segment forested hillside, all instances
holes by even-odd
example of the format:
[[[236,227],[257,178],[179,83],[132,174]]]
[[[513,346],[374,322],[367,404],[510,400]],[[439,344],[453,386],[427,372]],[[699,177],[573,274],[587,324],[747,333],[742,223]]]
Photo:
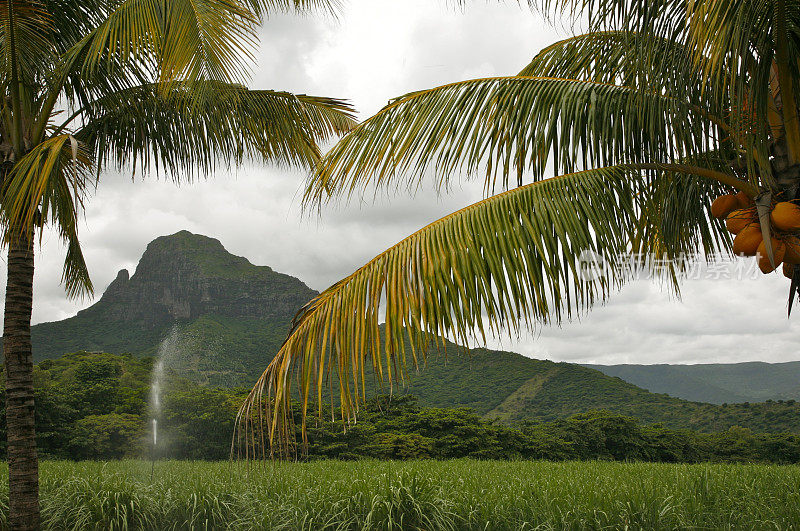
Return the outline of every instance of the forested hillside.
[[[602,409],[634,417],[648,423],[658,423],[677,428],[689,428],[700,431],[718,431],[735,425],[749,427],[758,431],[800,431],[800,405],[794,400],[719,405],[681,400],[665,394],[651,393],[622,380],[579,365],[528,359],[516,353],[474,349],[466,356],[458,354],[453,346],[448,357],[433,356],[425,369],[412,375],[408,392],[418,396],[421,405],[441,407],[470,407],[487,418],[511,424],[526,421],[549,421],[592,410]]]
[[[800,462],[800,426],[797,422],[784,424],[796,433],[766,433],[735,426],[708,433],[655,425],[649,427],[634,418],[605,411],[591,411],[546,422],[494,423],[465,408],[422,407],[412,395],[370,398],[362,409],[358,423],[346,429],[341,423],[331,421],[327,405],[322,419],[312,418],[309,424],[309,447],[297,454],[302,459],[331,458],[351,459],[365,457],[401,459],[474,457],[506,459],[527,458],[566,459],[636,459],[656,461],[747,461]],[[37,436],[41,455],[48,458],[89,459],[110,459],[132,457],[228,459],[235,416],[247,390],[199,386],[168,370],[162,385],[161,410],[156,414],[148,406],[152,358],[81,352],[40,362],[35,370],[37,413]],[[152,447],[151,419],[158,418],[159,445]],[[0,416],[0,458],[4,455],[4,416]],[[737,423],[745,426],[754,419],[741,414]],[[782,405],[799,418],[797,405]],[[782,424],[769,426],[772,432],[781,431]],[[767,408],[760,422],[769,417]],[[742,412],[731,411],[731,418]]]

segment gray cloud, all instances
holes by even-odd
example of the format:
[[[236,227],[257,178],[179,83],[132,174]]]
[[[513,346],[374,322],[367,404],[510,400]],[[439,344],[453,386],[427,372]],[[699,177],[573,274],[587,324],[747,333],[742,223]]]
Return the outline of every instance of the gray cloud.
[[[220,171],[199,182],[178,187],[167,181],[132,179],[124,174],[106,174],[88,206],[82,229],[82,241],[99,295],[121,268],[133,269],[149,240],[184,229],[219,238],[229,251],[298,277],[317,290],[323,289],[421,226],[483,197],[479,183],[467,183],[442,197],[425,187],[412,198],[401,195],[323,209],[320,217],[302,215],[299,200],[304,174],[277,168],[247,167],[232,172]],[[386,0],[351,0],[341,19],[279,15],[265,23],[251,86],[350,98],[366,117],[396,95],[461,79],[516,73],[540,49],[561,37],[539,17],[517,6],[475,3],[462,12],[448,7],[444,1],[415,0],[399,3]],[[746,281],[694,281],[687,283],[682,301],[673,300],[652,283],[640,282],[630,285],[581,320],[558,327],[544,328],[517,341],[493,341],[491,345],[519,351],[531,356],[561,360],[610,363],[633,362],[643,363],[763,360],[776,361],[800,358],[792,353],[799,327],[785,317],[786,284],[778,275]],[[46,233],[37,256],[34,322],[64,319],[92,301],[67,301],[59,284],[63,251],[53,234]],[[0,274],[5,275],[4,259]]]

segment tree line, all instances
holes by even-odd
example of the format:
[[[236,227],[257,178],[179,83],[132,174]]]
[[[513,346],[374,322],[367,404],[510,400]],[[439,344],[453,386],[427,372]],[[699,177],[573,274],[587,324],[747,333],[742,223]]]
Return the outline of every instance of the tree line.
[[[296,457],[301,460],[378,458],[383,459],[449,459],[453,458],[578,460],[582,459],[631,460],[663,462],[699,462],[703,461],[800,463],[800,435],[787,433],[760,433],[737,427],[710,433],[671,428],[658,424],[646,425],[632,417],[604,411],[591,411],[557,420],[506,425],[485,420],[469,408],[423,408],[412,395],[381,395],[366,401],[354,425],[332,420],[329,406],[308,422],[308,446],[297,445]],[[41,456],[56,459],[108,459],[139,458],[220,460],[229,458],[236,413],[248,390],[199,386],[173,373],[167,376],[160,412],[154,414],[149,405],[149,382],[153,359],[83,352],[41,362],[34,371],[37,409],[36,430]],[[152,446],[151,419],[156,415],[159,422],[159,443]],[[300,409],[296,404],[293,411],[299,443]],[[5,435],[5,423],[0,421],[0,431]],[[0,452],[5,457],[5,437]]]

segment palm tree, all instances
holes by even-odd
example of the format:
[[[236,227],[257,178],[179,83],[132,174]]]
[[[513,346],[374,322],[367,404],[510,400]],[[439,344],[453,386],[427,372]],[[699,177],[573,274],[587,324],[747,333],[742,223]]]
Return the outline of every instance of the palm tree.
[[[4,239],[9,249],[3,342],[7,399],[8,456],[10,469],[10,528],[31,530],[38,527],[38,471],[35,436],[30,331],[35,238],[49,222],[67,245],[63,282],[70,297],[93,292],[78,240],[78,218],[85,199],[106,166],[184,180],[251,159],[310,168],[320,159],[319,144],[354,127],[351,107],[342,100],[246,88],[248,68],[261,16],[279,10],[329,9],[336,2],[323,0],[10,0],[0,7],[0,80],[4,94],[0,132]]]
[[[293,449],[291,397],[299,397],[304,429],[310,399],[321,403],[326,380],[338,389],[343,421],[355,420],[368,372],[391,382],[424,359],[430,341],[440,345],[444,336],[465,343],[575,317],[606,298],[633,276],[629,265],[651,269],[677,289],[686,263],[681,258],[698,252],[701,258],[732,250],[726,227],[709,213],[713,197],[725,193],[728,206],[716,215],[747,216],[762,234],[768,271],[778,263],[786,242],[796,242],[792,229],[779,231],[769,223],[772,204],[794,200],[800,181],[800,129],[797,92],[800,79],[800,4],[784,0],[541,0],[540,9],[551,16],[568,16],[587,30],[546,47],[516,76],[466,80],[398,97],[342,139],[323,159],[309,179],[305,201],[316,208],[335,198],[349,198],[369,188],[417,189],[427,178],[441,191],[461,178],[482,178],[488,198],[425,226],[320,294],[299,312],[280,351],[258,381],[238,415],[240,449],[246,457]],[[596,255],[604,257],[604,274],[584,274]],[[798,277],[791,263],[785,271],[792,277],[790,301],[797,291]]]

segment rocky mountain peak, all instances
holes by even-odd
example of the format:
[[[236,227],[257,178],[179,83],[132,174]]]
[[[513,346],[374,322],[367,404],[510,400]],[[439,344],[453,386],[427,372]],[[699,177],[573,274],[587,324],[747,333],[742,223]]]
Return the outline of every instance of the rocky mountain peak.
[[[107,289],[98,303],[83,312],[94,313],[101,310],[107,320],[118,321],[142,320],[156,324],[163,324],[170,321],[194,319],[202,315],[211,314],[233,317],[263,317],[290,320],[296,310],[317,293],[296,278],[276,272],[267,266],[255,266],[246,259],[229,253],[219,240],[183,230],[172,235],[160,237],[149,243],[132,276],[122,269]]]
[[[187,231],[157,238],[147,246],[133,274],[123,268],[96,303],[68,319],[34,326],[32,332],[35,360],[40,360],[82,350],[152,356],[158,355],[163,340],[174,335],[177,339],[171,343],[170,368],[195,381],[217,385],[251,384],[279,349],[293,316],[316,293],[297,278],[276,272],[271,267],[254,265],[244,258],[229,253],[219,240]]]

